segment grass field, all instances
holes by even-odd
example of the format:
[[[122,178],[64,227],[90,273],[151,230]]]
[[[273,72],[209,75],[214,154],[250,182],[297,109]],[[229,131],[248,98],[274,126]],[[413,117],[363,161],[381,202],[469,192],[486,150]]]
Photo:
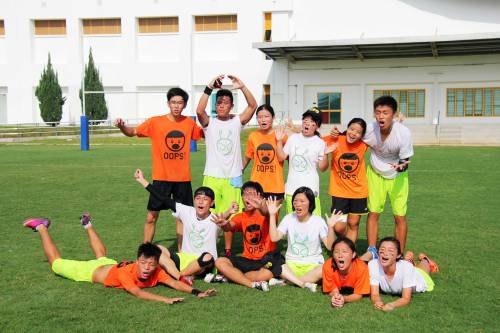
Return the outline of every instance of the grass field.
[[[500,255],[498,213],[500,198],[500,148],[466,147],[418,147],[410,168],[410,184],[408,248],[416,251],[425,251],[440,263],[441,272],[434,276],[436,287],[432,293],[414,296],[411,306],[388,313],[374,311],[368,298],[337,311],[330,307],[328,297],[291,287],[275,287],[268,294],[230,284],[216,286],[220,293],[217,297],[202,300],[162,287],[154,288],[152,292],[167,296],[185,297],[185,303],[172,306],[136,299],[122,291],[89,284],[72,282],[52,275],[41,249],[38,235],[22,227],[21,222],[27,217],[44,216],[52,218],[51,233],[64,258],[88,259],[92,257],[85,234],[78,222],[80,212],[91,211],[96,228],[108,249],[108,256],[120,260],[133,260],[142,235],[147,193],[132,179],[133,171],[139,166],[150,176],[150,150],[147,140],[114,138],[95,141],[91,151],[83,152],[71,141],[50,141],[34,144],[0,144],[0,179],[1,257],[0,332],[51,331],[135,332],[139,331],[306,332],[348,331],[371,332],[385,331],[400,332],[488,332],[499,331],[498,317],[500,313],[499,260]],[[158,224],[155,240],[166,246],[173,246],[175,236],[173,220],[169,213],[163,211]],[[192,156],[193,189],[200,185],[204,162],[204,146],[200,144],[200,150]],[[381,220],[380,236],[390,235],[393,231],[393,221],[388,213]],[[358,247],[363,252],[366,246],[365,224],[363,219]],[[327,194],[328,174],[322,174],[322,193]],[[329,208],[329,199],[325,194],[322,198],[322,207]],[[202,290],[208,287],[203,281],[196,281],[195,285]],[[241,249],[240,238],[236,238],[235,249]]]

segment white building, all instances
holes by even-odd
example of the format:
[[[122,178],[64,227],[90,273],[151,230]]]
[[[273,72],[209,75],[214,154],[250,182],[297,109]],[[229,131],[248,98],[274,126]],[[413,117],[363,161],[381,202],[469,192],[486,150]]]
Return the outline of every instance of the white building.
[[[355,116],[371,119],[373,101],[376,96],[389,93],[396,96],[417,142],[500,144],[500,2],[492,0],[361,0],[339,1],[299,0],[187,0],[183,1],[155,0],[134,1],[130,0],[2,0],[0,4],[0,123],[41,122],[34,92],[49,52],[67,100],[63,112],[63,121],[77,122],[82,110],[78,96],[85,61],[91,48],[102,77],[109,109],[109,118],[142,118],[166,112],[165,93],[169,87],[179,86],[190,92],[191,99],[186,114],[193,114],[197,100],[207,82],[218,73],[232,73],[242,78],[260,102],[269,99],[280,117],[290,116],[298,121],[302,112],[316,102],[324,112],[325,121],[345,124]],[[236,110],[244,109],[244,98],[240,93],[236,99]]]

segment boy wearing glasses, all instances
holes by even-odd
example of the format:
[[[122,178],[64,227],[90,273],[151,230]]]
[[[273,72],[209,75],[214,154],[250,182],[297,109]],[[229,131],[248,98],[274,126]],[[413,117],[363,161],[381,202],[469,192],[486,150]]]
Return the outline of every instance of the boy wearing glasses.
[[[182,88],[172,88],[167,92],[168,106],[171,112],[164,115],[152,117],[136,127],[126,127],[124,120],[120,118],[115,120],[115,126],[119,128],[124,135],[128,136],[149,137],[152,144],[152,173],[153,183],[158,192],[163,196],[170,197],[175,201],[191,207],[193,202],[190,167],[190,139],[199,140],[202,136],[202,130],[193,119],[180,114],[186,107],[189,96]],[[156,223],[160,211],[165,209],[163,202],[150,194],[147,208],[148,212],[144,228],[144,242],[151,242],[154,238]],[[182,248],[182,223],[177,219],[176,228],[178,250]]]

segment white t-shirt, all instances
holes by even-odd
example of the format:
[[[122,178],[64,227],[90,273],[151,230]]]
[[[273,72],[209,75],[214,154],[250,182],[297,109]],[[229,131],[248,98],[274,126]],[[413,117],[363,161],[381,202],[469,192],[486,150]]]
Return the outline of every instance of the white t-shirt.
[[[240,137],[242,126],[239,116],[235,116],[227,121],[222,121],[216,118],[211,118],[208,125],[203,130],[205,135],[206,149],[206,162],[204,171],[204,175],[220,178],[230,178],[237,177],[242,175],[242,163]]]
[[[286,253],[286,261],[289,261],[306,264],[321,264],[324,262],[324,258],[322,254],[321,239],[327,237],[328,230],[325,221],[321,218],[319,216],[313,215],[305,222],[300,222],[294,212],[285,216],[278,226],[277,230],[285,235],[287,235],[288,245]]]
[[[180,203],[176,203],[176,212],[172,212],[173,216],[181,220],[183,225],[183,239],[181,251],[192,254],[200,255],[204,252],[210,253],[214,258],[214,260],[217,259],[217,251],[216,244],[218,235],[221,234],[221,229],[215,223],[211,221],[212,213],[206,218],[202,220],[198,220],[195,207],[184,205]]]
[[[397,121],[393,121],[392,129],[388,137],[383,142],[381,138],[380,128],[377,122],[375,122],[368,124],[366,132],[363,138],[363,141],[370,146],[371,150],[370,162],[372,167],[378,174],[387,179],[394,179],[398,174],[398,172],[392,168],[391,164],[397,164],[399,160],[408,158],[414,155],[412,143],[411,134],[409,129]]]
[[[405,260],[400,260],[396,262],[396,270],[392,280],[388,279],[377,259],[369,261],[368,265],[370,277],[370,285],[378,285],[381,290],[386,293],[398,295],[402,294],[403,288],[412,288],[413,292],[425,292],[428,286],[420,273],[418,273],[414,266],[409,262]]]
[[[324,152],[326,147],[326,143],[316,135],[309,137],[302,136],[302,133],[297,133],[290,136],[283,148],[284,152],[288,155],[289,160],[289,164],[287,180],[285,187],[285,193],[292,196],[296,189],[302,186],[307,186],[314,192],[315,196],[319,196],[319,177],[317,169],[318,165],[318,162],[324,158]]]

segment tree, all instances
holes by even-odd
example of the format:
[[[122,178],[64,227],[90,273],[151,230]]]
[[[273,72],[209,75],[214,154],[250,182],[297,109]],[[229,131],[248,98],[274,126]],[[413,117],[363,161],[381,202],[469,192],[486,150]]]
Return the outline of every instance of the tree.
[[[50,53],[48,55],[48,64],[44,68],[40,78],[39,85],[36,87],[35,94],[39,102],[39,106],[42,118],[45,123],[50,122],[52,127],[58,125],[62,117],[62,108],[65,102],[66,98],[62,96],[62,90],[58,82],[58,76],[52,67]]]
[[[89,117],[90,120],[102,120],[107,119],[108,115],[108,111],[104,94],[85,94],[85,115]],[[95,66],[92,53],[92,49],[90,49],[88,63],[85,67],[85,71],[84,82],[85,91],[104,91],[98,69]],[[83,109],[82,91],[80,88],[79,95]]]

